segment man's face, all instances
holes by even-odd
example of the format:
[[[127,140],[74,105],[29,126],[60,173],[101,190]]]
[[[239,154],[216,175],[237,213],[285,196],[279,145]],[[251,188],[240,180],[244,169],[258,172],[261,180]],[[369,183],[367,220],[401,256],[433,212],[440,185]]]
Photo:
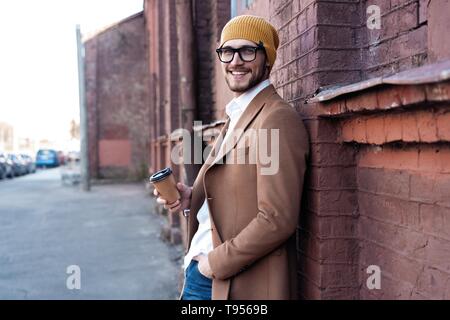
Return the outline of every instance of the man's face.
[[[266,65],[266,59],[264,50],[257,50],[255,60],[248,62],[242,61],[237,52],[234,55],[233,60],[229,63],[221,63],[221,67],[227,83],[231,91],[235,92],[235,96],[238,96],[268,78],[269,74],[269,69]],[[225,42],[222,46],[222,48],[228,47],[236,49],[246,46],[256,47],[255,43],[251,41],[242,39],[233,39]]]

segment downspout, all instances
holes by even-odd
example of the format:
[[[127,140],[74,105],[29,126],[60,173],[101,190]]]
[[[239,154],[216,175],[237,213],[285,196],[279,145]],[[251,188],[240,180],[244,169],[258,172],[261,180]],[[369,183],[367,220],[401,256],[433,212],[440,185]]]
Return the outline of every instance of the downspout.
[[[197,116],[196,92],[195,87],[195,66],[196,62],[195,49],[195,43],[193,19],[193,9],[192,0],[176,0],[176,13],[177,29],[178,51],[178,56],[180,80],[179,91],[181,114],[181,124],[182,128],[189,132],[190,142],[183,141],[183,146],[190,146],[190,164],[184,164],[186,179],[185,183],[192,185],[199,168],[198,164],[194,164],[194,138],[193,123]]]

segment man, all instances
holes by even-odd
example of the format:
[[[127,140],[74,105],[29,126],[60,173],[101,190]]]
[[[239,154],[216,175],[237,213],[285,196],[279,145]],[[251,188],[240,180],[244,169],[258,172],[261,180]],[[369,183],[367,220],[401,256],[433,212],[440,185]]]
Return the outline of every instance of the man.
[[[185,260],[185,281],[181,298],[186,300],[199,299],[295,299],[297,295],[296,239],[295,235],[300,209],[303,181],[309,147],[307,133],[297,112],[278,95],[269,81],[269,75],[276,58],[276,52],[279,42],[277,31],[272,25],[260,17],[246,15],[236,17],[228,22],[222,31],[220,45],[217,51],[223,74],[230,90],[234,92],[234,98],[226,107],[227,121],[208,158],[202,167],[192,187],[177,183],[182,198],[170,204],[160,197],[156,200],[172,213],[190,208],[187,218],[188,250]],[[261,149],[268,148],[276,155],[274,170],[264,171],[269,166],[261,160]],[[270,139],[263,139],[263,132],[269,132]]]

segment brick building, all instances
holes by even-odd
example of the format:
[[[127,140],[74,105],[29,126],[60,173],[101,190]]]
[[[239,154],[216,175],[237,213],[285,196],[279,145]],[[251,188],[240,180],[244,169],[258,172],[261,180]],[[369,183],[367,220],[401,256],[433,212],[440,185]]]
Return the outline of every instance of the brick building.
[[[85,51],[86,79],[86,88],[89,136],[88,142],[90,171],[93,178],[118,178],[135,179],[147,176],[147,167],[149,160],[150,107],[149,102],[148,77],[147,40],[145,32],[145,21],[142,11],[84,39]]]
[[[443,40],[450,25],[445,13],[450,12],[450,1],[406,0],[211,0],[145,0],[144,15],[148,48],[148,106],[150,110],[149,141],[149,167],[152,172],[169,165],[173,167],[180,180],[191,184],[199,167],[175,165],[171,162],[171,151],[182,142],[179,129],[184,128],[194,132],[210,144],[223,124],[225,105],[232,97],[221,75],[215,51],[222,27],[231,16],[247,13],[264,16],[278,28],[281,41],[271,79],[277,90],[301,115],[310,135],[311,157],[305,183],[298,233],[300,296],[305,299],[450,299],[450,95],[450,44]],[[171,215],[165,232],[172,243],[183,239],[183,219]],[[371,266],[379,267],[381,274],[381,288],[370,289],[366,282],[370,275]],[[192,126],[192,120],[202,120],[202,125]]]

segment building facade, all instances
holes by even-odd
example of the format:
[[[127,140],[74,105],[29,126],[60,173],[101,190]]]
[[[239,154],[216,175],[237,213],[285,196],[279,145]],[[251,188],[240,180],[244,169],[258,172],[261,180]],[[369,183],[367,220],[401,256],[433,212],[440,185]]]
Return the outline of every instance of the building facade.
[[[148,84],[148,52],[144,16],[141,12],[84,39],[85,51],[86,93],[89,136],[88,140],[90,173],[93,178],[114,179],[138,179],[147,176],[147,168],[149,160],[149,138],[151,109],[150,111]]]
[[[302,200],[302,210],[298,227],[299,293],[303,299],[450,299],[450,144],[450,46],[444,39],[450,24],[445,14],[450,11],[450,1],[406,0],[252,0],[145,0],[144,4],[145,42],[148,46],[146,100],[138,109],[149,113],[147,129],[139,132],[148,142],[148,166],[150,173],[171,165],[179,180],[191,184],[199,168],[195,165],[174,164],[173,152],[183,141],[182,129],[199,136],[206,147],[211,144],[223,124],[225,106],[232,97],[223,79],[215,52],[222,28],[230,17],[241,14],[253,14],[265,17],[277,28],[280,38],[278,57],[270,78],[280,95],[299,112],[310,136],[311,154]],[[170,241],[176,243],[184,240],[184,219],[170,214],[165,232]],[[115,135],[108,139],[124,141],[121,131],[115,130]],[[379,274],[380,282],[374,280]]]

